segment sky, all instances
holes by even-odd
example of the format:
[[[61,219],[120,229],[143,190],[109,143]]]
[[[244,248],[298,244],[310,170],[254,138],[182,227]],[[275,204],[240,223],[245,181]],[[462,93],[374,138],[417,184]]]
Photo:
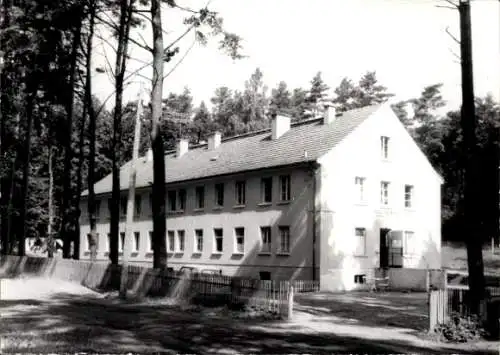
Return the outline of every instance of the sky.
[[[211,0],[209,8],[220,13],[224,20],[225,29],[242,36],[243,54],[249,57],[234,61],[218,50],[217,39],[212,39],[208,45],[193,44],[193,34],[179,42],[180,52],[164,69],[166,73],[174,69],[164,81],[164,98],[171,92],[181,92],[186,85],[191,90],[195,104],[205,101],[208,105],[216,87],[227,86],[232,89],[243,90],[245,82],[258,66],[264,74],[263,80],[270,90],[280,81],[285,81],[290,89],[297,87],[309,88],[312,77],[320,70],[324,81],[331,87],[330,94],[345,76],[356,81],[367,71],[376,71],[379,82],[395,95],[395,101],[418,96],[424,87],[437,83],[443,83],[443,97],[448,103],[446,109],[457,109],[461,101],[461,85],[460,66],[455,56],[460,50],[459,45],[445,32],[446,27],[455,37],[460,38],[458,11],[436,7],[450,5],[443,0]],[[476,97],[490,93],[500,102],[500,0],[474,0],[471,4],[474,76]],[[165,31],[164,40],[167,45],[186,29],[181,20],[189,14],[177,9],[165,8],[163,19]],[[124,95],[125,101],[137,98],[140,82],[144,82],[146,102],[150,88],[151,66],[130,77],[131,84],[127,86]],[[94,93],[103,101],[109,97],[106,107],[113,108],[113,84],[109,74],[96,73],[94,79]],[[106,68],[107,61],[114,64],[113,49],[101,40],[97,40],[94,61],[96,67]],[[130,52],[132,58],[128,67],[130,73],[152,60],[151,54],[133,45]],[[197,9],[202,8],[207,0],[177,0],[177,4]],[[140,41],[142,36],[150,44],[151,28],[135,29],[133,37]],[[100,36],[111,41],[109,33],[100,29]],[[190,47],[183,60],[176,65]]]

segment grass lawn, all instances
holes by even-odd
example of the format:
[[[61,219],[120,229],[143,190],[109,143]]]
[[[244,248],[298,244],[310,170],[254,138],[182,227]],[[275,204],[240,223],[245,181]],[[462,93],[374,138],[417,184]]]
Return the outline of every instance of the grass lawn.
[[[442,248],[442,267],[461,270],[467,270],[467,254],[465,246],[461,244],[443,243]],[[500,248],[495,249],[495,253],[493,255],[489,246],[483,248],[483,252],[484,270],[486,274],[499,275],[500,277]]]

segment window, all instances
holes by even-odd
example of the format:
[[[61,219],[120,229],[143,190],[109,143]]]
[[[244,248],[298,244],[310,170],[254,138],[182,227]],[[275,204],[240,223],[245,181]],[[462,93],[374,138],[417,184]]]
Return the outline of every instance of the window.
[[[415,235],[413,231],[404,231],[404,239],[403,244],[404,242],[403,248],[404,254],[408,255],[409,254],[414,254],[415,250],[415,239],[414,235]]]
[[[380,187],[381,187],[380,192],[380,203],[383,205],[388,205],[389,203],[389,182],[382,181]]]
[[[95,200],[95,217],[98,219],[100,215],[101,200]]]
[[[176,195],[176,191],[168,191],[168,201],[169,211],[176,211],[177,207]]]
[[[217,229],[214,229],[214,251],[218,253],[222,253],[223,251],[223,229],[219,228],[215,228]]]
[[[355,246],[354,255],[362,256],[366,255],[366,229],[364,228],[355,228]]]
[[[136,231],[135,233],[134,231],[134,239],[133,252],[138,252],[140,247],[140,232]]]
[[[242,227],[237,227],[239,228],[235,228],[235,251],[236,253],[243,254],[244,252],[244,228]]]
[[[388,159],[389,155],[389,137],[385,136],[381,136],[380,138],[381,146],[381,157],[384,159]]]
[[[153,252],[153,231],[149,231],[148,233],[149,237],[149,241],[148,250],[149,252]]]
[[[259,275],[260,280],[265,281],[271,280],[271,273],[268,271],[261,271],[260,270]]]
[[[196,208],[200,209],[204,208],[205,196],[205,191],[204,186],[199,186],[195,188],[196,202]]]
[[[194,251],[197,252],[201,253],[203,250],[203,230],[201,229],[196,229],[195,232],[195,247]]]
[[[127,206],[127,197],[121,197],[120,200],[121,212],[124,216],[126,214]]]
[[[109,232],[107,235],[107,252],[110,252],[111,246],[111,235]]]
[[[184,189],[180,189],[179,192],[179,210],[184,211],[186,206],[186,190]]]
[[[411,185],[405,185],[405,198],[404,202],[405,204],[405,208],[412,208],[413,206],[413,195],[414,187]]]
[[[152,211],[153,205],[153,195],[151,192],[149,195],[149,206],[151,211]]]
[[[91,238],[89,234],[87,234],[87,240],[86,247],[86,251],[90,251],[91,247],[90,249],[91,243]]]
[[[112,199],[110,198],[108,198],[108,211],[111,216],[112,201]]]
[[[272,177],[261,178],[261,201],[264,203],[271,203],[272,201]]]
[[[365,182],[366,178],[362,177],[355,177],[356,194],[356,198],[357,202],[364,202],[365,200],[364,190],[365,188]]]
[[[245,190],[246,186],[245,181],[237,181],[235,184],[235,195],[236,205],[245,205],[246,201]]]
[[[279,227],[280,245],[279,252],[283,254],[288,254],[290,251],[290,231],[288,226],[281,226]]]
[[[167,232],[168,240],[167,239],[168,245],[168,251],[171,252],[175,252],[175,235],[174,231],[171,231],[171,230]]]
[[[355,284],[365,284],[366,282],[366,275],[364,274],[358,274],[354,275],[354,280]]]
[[[119,245],[119,252],[123,252],[124,248],[125,238],[125,232],[120,232]]]
[[[222,183],[219,183],[215,184],[215,205],[218,207],[222,207],[224,204],[224,184]]]
[[[290,200],[291,192],[290,179],[290,175],[283,175],[279,177],[280,185],[280,200],[283,201],[288,201]]]
[[[141,215],[142,205],[142,196],[140,195],[135,195],[135,214],[136,216],[140,216]]]
[[[267,227],[262,227],[260,228],[261,240],[261,252],[264,253],[271,253],[271,227],[265,226]]]
[[[179,230],[177,231],[178,241],[178,251],[180,252],[184,252],[185,248],[185,231],[183,230]]]

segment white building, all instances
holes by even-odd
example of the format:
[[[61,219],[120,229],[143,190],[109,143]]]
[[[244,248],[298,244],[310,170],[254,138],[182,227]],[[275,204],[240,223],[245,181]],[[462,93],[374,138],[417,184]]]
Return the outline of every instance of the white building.
[[[188,266],[200,269],[221,270],[224,274],[258,278],[319,280],[322,290],[350,290],[362,286],[364,276],[371,276],[377,268],[397,269],[409,278],[415,277],[415,271],[441,267],[441,179],[389,106],[385,104],[335,114],[333,107],[325,112],[325,117],[292,124],[288,117],[275,117],[271,129],[223,139],[215,133],[206,144],[189,147],[186,141],[180,141],[175,152],[166,152],[167,214],[167,245],[169,267],[177,268]],[[150,200],[152,177],[152,160],[145,156],[138,161],[136,211],[131,260],[140,263],[152,262],[151,238],[152,226]],[[109,213],[101,207],[107,204],[111,191],[111,175],[94,185],[99,205],[97,229],[99,233],[98,259],[108,259]],[[82,259],[89,257],[87,238],[89,230],[87,215],[82,214],[81,227]],[[127,195],[129,163],[121,168],[121,184],[124,202]],[[124,238],[125,204],[122,203],[121,231]],[[86,212],[86,193],[83,193],[82,210]]]

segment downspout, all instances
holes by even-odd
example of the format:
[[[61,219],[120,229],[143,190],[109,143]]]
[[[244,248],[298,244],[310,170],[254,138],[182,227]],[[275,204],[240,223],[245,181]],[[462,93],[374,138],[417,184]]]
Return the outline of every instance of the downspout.
[[[316,180],[316,176],[319,170],[320,166],[316,161],[311,164],[311,175],[313,179],[313,191],[312,226],[312,280],[317,281],[316,269],[317,262],[316,258],[317,246],[317,203],[318,195],[317,197],[318,189]]]

